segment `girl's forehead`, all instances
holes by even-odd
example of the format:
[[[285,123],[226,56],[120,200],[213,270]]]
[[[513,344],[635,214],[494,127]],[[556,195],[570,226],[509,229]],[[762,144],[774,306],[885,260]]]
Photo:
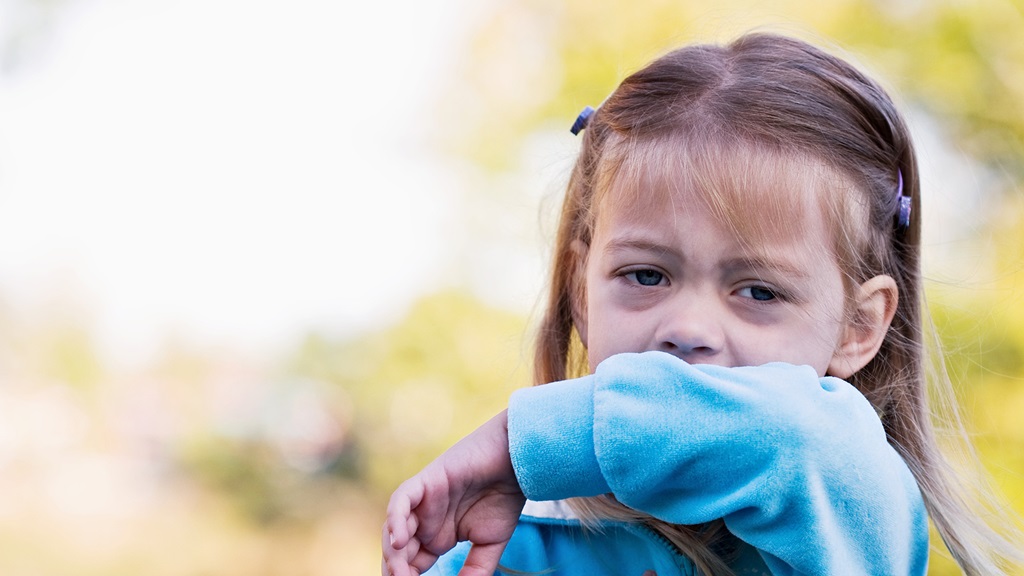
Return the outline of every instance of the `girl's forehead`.
[[[698,210],[734,232],[740,243],[753,246],[784,238],[790,238],[828,226],[842,209],[833,201],[848,193],[849,184],[823,161],[808,155],[739,143],[726,146],[695,146],[685,142],[636,144],[619,153],[606,177],[597,208],[598,221],[605,220],[601,214],[610,210],[615,213],[615,219],[629,221],[684,210]]]

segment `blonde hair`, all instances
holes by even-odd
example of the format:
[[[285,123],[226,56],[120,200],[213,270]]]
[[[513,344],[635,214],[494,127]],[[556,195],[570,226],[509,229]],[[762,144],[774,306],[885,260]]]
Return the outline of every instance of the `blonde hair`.
[[[981,517],[991,509],[979,504],[979,491],[970,489],[940,451],[933,426],[926,382],[924,305],[920,268],[920,191],[916,159],[907,126],[883,88],[848,63],[800,40],[760,32],[743,36],[727,45],[694,45],[672,51],[625,79],[590,119],[564,201],[556,241],[547,309],[540,325],[535,352],[535,382],[541,384],[584,374],[587,369],[586,352],[577,335],[572,315],[586,302],[583,263],[574,243],[590,244],[599,203],[615,184],[659,169],[695,182],[712,208],[731,222],[744,237],[758,239],[764,226],[786,226],[786,221],[771,214],[786,214],[786,195],[760,194],[753,204],[780,203],[759,218],[746,220],[753,188],[736,183],[737,173],[747,182],[773,174],[791,173],[815,179],[818,190],[828,191],[820,201],[832,233],[832,249],[844,273],[848,299],[853,287],[878,274],[894,278],[900,295],[894,319],[877,356],[849,379],[878,411],[888,438],[915,476],[934,525],[958,563],[967,574],[1002,574],[1010,561],[1021,562],[1021,553]],[[668,524],[628,508],[608,496],[573,501],[584,517],[611,517],[645,523],[670,540],[706,574],[728,574],[729,555],[737,543],[720,520],[695,527]],[[896,225],[898,179],[913,202],[909,226]],[[942,399],[953,397],[948,377],[933,378]],[[644,201],[633,197],[616,202]]]

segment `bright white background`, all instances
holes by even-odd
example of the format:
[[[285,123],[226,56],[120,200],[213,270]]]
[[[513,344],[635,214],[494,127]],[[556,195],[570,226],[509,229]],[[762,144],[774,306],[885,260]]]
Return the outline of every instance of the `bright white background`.
[[[259,347],[278,344],[309,328],[354,332],[393,318],[418,294],[445,284],[446,254],[460,239],[452,221],[459,195],[457,177],[424,143],[434,101],[439,96],[472,12],[460,1],[363,3],[331,2],[92,0],[68,4],[47,35],[12,72],[0,77],[0,302],[14,314],[44,314],[50,306],[72,306],[97,333],[102,351],[116,361],[143,360],[168,333],[204,342]],[[7,2],[7,27],[26,12]]]

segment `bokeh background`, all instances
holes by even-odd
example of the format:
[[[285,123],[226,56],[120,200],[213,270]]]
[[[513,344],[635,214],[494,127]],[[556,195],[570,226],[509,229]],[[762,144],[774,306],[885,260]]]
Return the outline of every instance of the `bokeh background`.
[[[597,105],[622,77],[671,46],[696,40],[722,40],[759,26],[829,44],[881,78],[908,112],[919,145],[925,189],[925,249],[930,303],[969,428],[988,472],[1018,512],[1024,509],[1024,10],[1021,0],[626,1],[532,0],[335,2],[310,0],[0,0],[0,574],[21,576],[302,576],[374,574],[379,570],[379,528],[390,489],[502,407],[512,389],[530,383],[530,328],[537,313],[557,205],[578,143],[567,129],[584,104]],[[931,573],[955,573],[937,549]]]

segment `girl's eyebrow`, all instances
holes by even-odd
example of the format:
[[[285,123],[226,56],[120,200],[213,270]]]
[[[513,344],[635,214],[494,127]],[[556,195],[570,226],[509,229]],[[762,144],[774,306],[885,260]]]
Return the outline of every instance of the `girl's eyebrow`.
[[[806,269],[795,264],[775,258],[771,258],[764,255],[754,255],[728,259],[723,264],[723,269],[730,271],[750,270],[757,271],[768,271],[790,277],[795,277],[799,279],[807,279],[810,275]]]
[[[652,252],[665,253],[673,252],[673,249],[669,246],[646,237],[642,235],[626,235],[610,240],[603,248],[604,254],[613,254],[619,252],[631,250],[648,251]]]
[[[781,258],[773,257],[766,254],[750,254],[727,259],[721,265],[723,270],[734,272],[748,270],[758,272],[770,272],[801,280],[808,279],[811,275],[805,268]],[[657,241],[642,234],[626,234],[611,240],[603,247],[603,252],[608,255],[629,251],[643,251],[661,254],[678,254],[672,246]]]

